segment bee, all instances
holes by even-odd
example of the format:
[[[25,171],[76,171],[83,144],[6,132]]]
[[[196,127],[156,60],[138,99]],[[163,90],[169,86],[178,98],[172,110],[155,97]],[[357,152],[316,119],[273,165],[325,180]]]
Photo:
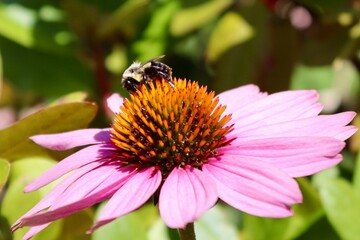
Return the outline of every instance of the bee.
[[[172,69],[165,64],[157,61],[159,59],[164,57],[166,55],[162,55],[155,58],[151,59],[146,62],[141,64],[140,62],[135,62],[128,67],[124,72],[121,81],[124,88],[130,93],[135,92],[140,86],[144,84],[148,84],[153,81],[164,79],[169,83],[171,87],[175,88],[174,84],[172,80]]]

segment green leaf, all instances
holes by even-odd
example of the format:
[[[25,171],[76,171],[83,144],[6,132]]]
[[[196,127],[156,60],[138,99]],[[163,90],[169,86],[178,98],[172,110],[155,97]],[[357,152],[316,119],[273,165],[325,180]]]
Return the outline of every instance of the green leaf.
[[[329,65],[325,66],[319,66],[313,67],[302,65],[298,65],[295,69],[291,79],[291,84],[290,89],[296,90],[301,89],[314,89],[319,91],[321,102],[324,103],[325,108],[324,111],[331,112],[338,108],[341,101],[341,95],[338,90],[340,89],[335,88],[335,83],[336,73],[333,68]]]
[[[9,227],[6,221],[4,217],[3,219],[0,214],[0,240],[7,240],[12,239],[12,235],[9,231],[10,225]]]
[[[164,53],[167,44],[166,40],[168,32],[169,23],[173,17],[173,16],[179,7],[179,2],[175,1],[169,1],[162,5],[157,8],[152,12],[152,16],[148,25],[143,34],[144,37],[135,43],[133,47],[138,56],[138,60],[143,62],[160,55]]]
[[[201,27],[209,21],[217,16],[234,2],[230,0],[213,0],[211,1],[206,1],[202,4],[197,6],[181,10],[175,15],[171,23],[170,28],[171,33],[175,36],[180,36],[184,35]]]
[[[359,91],[359,75],[355,67],[350,61],[342,59],[336,59],[332,65],[320,66],[310,66],[300,65],[296,66],[295,70],[292,76],[290,89],[317,89],[320,93],[321,101],[325,106],[325,111],[332,112],[336,110],[342,102],[344,104],[350,108],[356,108],[357,95]]]
[[[320,218],[324,216],[324,212],[321,206],[320,198],[314,187],[305,178],[297,179],[303,195],[303,203],[293,206],[294,214],[291,218],[279,219],[264,218],[252,216],[246,214],[244,221],[244,233],[249,239],[260,240],[277,240],[296,239],[303,234],[315,224],[319,221]]]
[[[9,175],[10,169],[10,164],[7,160],[3,159],[0,159],[0,191],[1,193],[2,189],[6,183]]]
[[[24,193],[23,190],[27,184],[46,170],[55,165],[56,161],[45,158],[30,158],[26,159],[22,159],[13,163],[11,171],[11,177],[9,180],[9,186],[4,197],[1,207],[1,214],[7,219],[7,224],[11,225],[20,217],[33,207],[56,183],[53,183],[37,191],[30,193]],[[38,240],[45,239],[49,240],[56,239],[60,232],[61,228],[61,221],[57,221],[49,226],[49,227],[32,239]],[[18,230],[14,234],[14,240],[20,240],[28,229],[28,228]]]
[[[334,14],[335,13],[339,13],[344,11],[344,9],[352,8],[351,7],[351,3],[346,1],[339,1],[319,0],[313,1],[311,0],[300,0],[299,3],[309,7],[310,9],[315,10],[322,13],[326,15],[327,14],[331,15],[330,13]]]
[[[338,166],[337,166],[330,168],[320,172],[316,174],[312,177],[312,185],[313,185],[317,188],[321,187],[322,185],[327,183],[327,182],[337,178],[340,176],[340,171]]]
[[[93,119],[97,111],[97,106],[93,103],[84,102],[82,103],[68,103],[44,109],[37,112],[21,120],[9,127],[0,131],[0,156],[11,160],[32,155],[44,155],[46,151],[31,141],[30,141],[29,137],[34,135],[41,134],[63,132],[86,127]]]
[[[0,34],[10,40],[26,48],[37,48],[37,49],[62,55],[72,53],[73,49],[70,47],[70,43],[73,38],[72,34],[68,31],[68,27],[65,23],[62,12],[58,9],[49,5],[43,6],[34,10],[15,3],[11,4],[0,4]]]
[[[118,75],[122,74],[126,67],[128,67],[128,63],[126,53],[126,47],[124,46],[114,46],[111,52],[112,53],[109,53],[105,61],[106,67],[109,71]]]
[[[235,240],[239,239],[239,234],[237,230],[236,226],[231,220],[230,216],[226,212],[223,206],[217,204],[212,208],[205,213],[195,224],[195,232],[198,239],[217,240],[227,239],[228,240]]]
[[[2,59],[1,50],[0,53],[0,99],[3,93],[3,68]]]
[[[138,210],[125,216],[115,220],[112,222],[102,227],[93,233],[92,240],[108,240],[129,239],[146,240],[148,232],[149,227],[153,224],[158,217],[157,208],[151,205],[145,205]],[[102,203],[100,208],[98,209],[97,214],[98,215],[100,214],[101,210],[105,205],[107,203]]]
[[[264,54],[270,50],[268,46],[270,39],[269,32],[267,29],[268,25],[264,24],[269,20],[269,12],[264,7],[263,2],[257,1],[253,4],[244,6],[239,9],[239,13],[249,24],[253,28],[255,33],[252,39],[232,48],[231,51],[226,52],[214,63],[211,68],[214,72],[212,77],[216,80],[211,82],[211,88],[215,90],[218,93],[244,84],[255,83],[259,84],[262,81],[271,83],[272,86],[275,82],[268,79],[267,66],[259,66],[259,63],[265,62],[266,54]],[[269,88],[262,87],[263,91]],[[263,81],[262,76],[265,76]]]
[[[23,46],[28,47],[34,46],[35,40],[33,34],[33,26],[35,23],[36,17],[35,12],[17,5],[13,5],[9,6],[2,4],[0,4],[0,34]]]
[[[148,237],[147,240],[159,240],[157,239],[166,240],[180,240],[178,231],[176,230],[178,229],[171,229],[166,226],[161,218],[157,218],[155,222],[153,223],[149,229],[148,233]]]
[[[21,180],[27,184],[28,183],[29,183],[47,170],[54,166],[57,162],[48,157],[25,157],[27,158],[23,158],[16,161],[11,164],[11,174],[9,180],[9,184],[11,184],[18,179],[23,179]]]
[[[330,65],[327,66],[311,67],[303,65],[298,65],[295,69],[291,81],[291,89],[295,90],[302,89],[313,89],[320,90],[332,87],[335,74]]]
[[[91,208],[88,209],[84,210],[76,213],[67,217],[63,220],[63,227],[62,225],[61,233],[58,239],[65,240],[90,240],[92,235],[86,234],[86,231],[92,226],[93,222],[94,214]]]
[[[60,97],[70,92],[79,91],[85,91],[90,93],[94,93],[95,80],[90,68],[86,67],[84,63],[79,58],[76,51],[71,50],[71,54],[63,54],[63,50],[61,54],[54,54],[53,52],[45,51],[33,48],[30,49],[17,44],[1,36],[0,37],[0,43],[3,60],[4,78],[8,80],[16,89],[21,91],[19,95],[25,93],[33,95],[39,95],[48,99],[54,99],[54,97]],[[19,65],[19,56],[21,56],[21,64]]]
[[[58,181],[52,183],[48,186],[42,188],[35,192],[29,193],[23,193],[24,186],[56,164],[56,161],[46,158],[35,157],[18,160],[12,164],[11,177],[9,180],[9,188],[5,197],[2,212],[7,219],[9,224],[13,224],[15,220],[35,205],[39,200],[45,196],[49,191]],[[92,225],[94,213],[91,209],[86,209],[86,210],[79,212],[54,223],[42,232],[35,236],[34,238],[39,240],[43,239],[82,240],[86,240],[90,239],[90,235],[87,235],[86,232]],[[15,239],[20,239],[27,230],[28,228],[24,229],[21,229],[15,232]]]
[[[88,94],[85,92],[77,91],[79,92],[74,92],[66,95],[55,100],[51,102],[48,106],[53,106],[63,104],[65,103],[80,102],[84,101],[87,97]]]
[[[107,18],[101,25],[98,30],[98,34],[99,38],[107,38],[111,36],[118,35],[118,32],[122,32],[123,34],[128,36],[132,36],[136,30],[135,24],[139,19],[143,17],[144,13],[150,4],[149,0],[128,0],[122,5],[112,13],[112,15]]]
[[[360,234],[360,230],[359,225],[357,220],[360,215],[360,196],[352,187],[347,181],[343,179],[338,178],[336,179],[330,179],[325,183],[324,181],[320,186],[320,194],[323,205],[327,216],[332,225],[341,237],[341,239],[354,240],[359,239]]]
[[[358,70],[350,60],[342,59],[336,59],[333,64],[333,68],[335,73],[334,86],[333,84],[332,90],[336,92],[340,97],[342,102],[346,107],[344,108],[351,109],[356,109],[358,106],[357,99],[358,101],[358,95],[360,87],[360,78]]]
[[[265,218],[253,216],[254,215],[244,214],[244,233],[247,237],[247,239],[256,240],[279,240],[283,239],[290,220],[289,218],[277,219]]]
[[[324,216],[324,211],[321,204],[320,197],[316,190],[310,183],[307,178],[299,178],[297,180],[301,189],[303,197],[303,202],[294,206],[293,208],[294,212],[294,216],[290,217],[289,225],[287,226],[286,233],[284,239],[295,239],[305,232],[315,224],[320,218]]]
[[[207,53],[208,59],[211,61],[215,61],[225,52],[229,50],[233,47],[242,43],[248,40],[253,36],[254,32],[252,28],[246,21],[243,17],[238,14],[233,12],[229,12],[222,17],[217,24],[211,35],[208,46]]]
[[[360,152],[358,152],[356,160],[354,172],[353,179],[353,185],[354,189],[357,193],[358,194],[360,195]]]

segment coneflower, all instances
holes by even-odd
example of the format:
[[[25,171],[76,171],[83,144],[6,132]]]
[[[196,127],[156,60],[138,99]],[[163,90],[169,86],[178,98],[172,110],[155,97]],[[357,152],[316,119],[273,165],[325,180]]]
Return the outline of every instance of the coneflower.
[[[90,145],[66,158],[28,185],[24,191],[30,192],[40,188],[68,173],[72,172],[32,209],[18,220],[12,227],[13,231],[24,226],[32,227],[23,239],[28,239],[54,221],[91,206],[106,199],[110,199],[89,232],[137,209],[153,196],[159,207],[161,217],[169,227],[182,229],[195,221],[217,202],[218,198],[237,209],[257,216],[270,217],[287,217],[293,214],[290,206],[303,201],[297,182],[292,178],[310,175],[335,165],[342,160],[340,152],[345,145],[344,141],[356,132],[357,128],[353,126],[346,126],[354,117],[356,113],[348,112],[332,115],[318,115],[323,108],[318,102],[318,95],[316,91],[288,91],[269,95],[260,92],[256,86],[248,85],[222,93],[216,97],[214,93],[192,81],[174,79],[174,89],[165,81],[158,81],[147,86],[143,85],[140,89],[132,94],[130,99],[124,99],[114,94],[107,103],[116,115],[110,129],[86,129],[57,134],[35,136],[31,138],[36,143],[52,150],[64,150],[80,146]]]

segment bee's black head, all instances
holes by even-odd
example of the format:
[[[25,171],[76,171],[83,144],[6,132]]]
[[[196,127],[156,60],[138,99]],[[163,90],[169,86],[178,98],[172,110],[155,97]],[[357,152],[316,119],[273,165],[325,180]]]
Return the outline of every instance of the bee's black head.
[[[126,77],[122,79],[122,83],[124,88],[125,89],[129,92],[131,93],[136,91],[140,85],[142,83],[140,82],[135,79],[131,77]]]

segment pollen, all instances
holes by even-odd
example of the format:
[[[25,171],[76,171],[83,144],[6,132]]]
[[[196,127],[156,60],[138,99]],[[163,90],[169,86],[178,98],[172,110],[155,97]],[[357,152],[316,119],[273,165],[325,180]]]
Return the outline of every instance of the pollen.
[[[219,104],[219,100],[212,91],[208,92],[206,86],[199,86],[198,82],[178,79],[173,79],[174,87],[170,86],[166,80],[151,82],[147,85],[143,85],[136,91],[131,94],[130,99],[125,99],[120,111],[115,117],[111,131],[111,139],[118,149],[115,154],[123,163],[140,167],[156,166],[166,175],[175,167],[183,167],[187,165],[200,169],[209,158],[217,156],[219,148],[231,143],[232,139],[226,137],[227,133],[231,131],[233,126],[229,124],[232,115],[222,115],[227,107]]]

